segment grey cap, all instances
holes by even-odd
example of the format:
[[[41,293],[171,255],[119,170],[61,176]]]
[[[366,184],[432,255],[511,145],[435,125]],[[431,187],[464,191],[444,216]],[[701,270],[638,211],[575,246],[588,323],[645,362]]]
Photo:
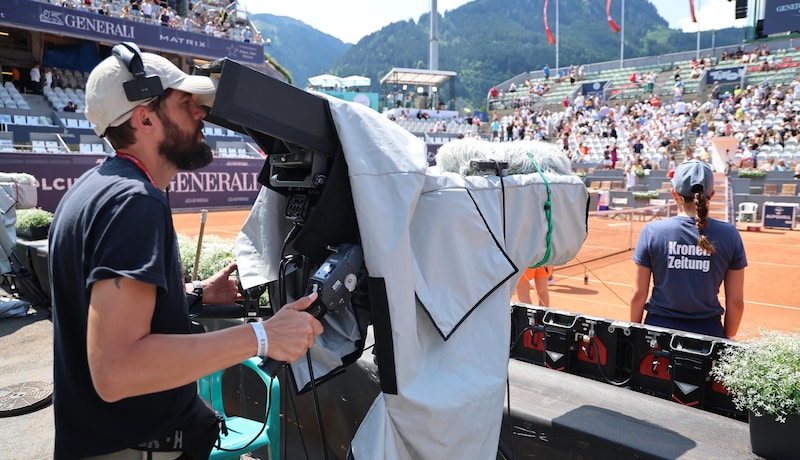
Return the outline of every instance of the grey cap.
[[[679,195],[689,197],[694,196],[695,192],[702,191],[708,199],[713,191],[714,183],[713,172],[709,164],[698,160],[690,160],[684,162],[677,166],[672,181],[673,187]]]

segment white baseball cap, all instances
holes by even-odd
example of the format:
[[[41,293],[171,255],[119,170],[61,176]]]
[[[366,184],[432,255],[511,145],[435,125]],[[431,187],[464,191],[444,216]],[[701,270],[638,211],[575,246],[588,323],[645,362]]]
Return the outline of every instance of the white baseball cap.
[[[135,78],[121,59],[112,55],[105,59],[92,70],[87,80],[85,92],[86,98],[85,115],[88,120],[95,125],[94,130],[99,136],[103,136],[108,127],[118,127],[130,118],[135,107],[151,102],[153,98],[129,102],[122,84]],[[215,80],[206,76],[188,75],[164,57],[155,54],[143,52],[141,56],[146,77],[158,76],[164,89],[171,88],[201,96],[197,103],[210,106],[213,102],[216,87]]]

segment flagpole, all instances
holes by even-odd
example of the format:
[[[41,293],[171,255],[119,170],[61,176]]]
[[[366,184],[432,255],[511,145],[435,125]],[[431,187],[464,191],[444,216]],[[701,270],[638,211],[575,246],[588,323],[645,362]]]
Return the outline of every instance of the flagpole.
[[[700,57],[700,27],[699,18],[696,23],[697,29],[697,35],[696,39],[697,43],[696,48],[696,59],[699,63]],[[698,0],[698,10],[702,9],[701,8],[701,2],[702,1]]]
[[[559,48],[560,44],[559,33],[559,0],[556,0],[556,41],[555,64],[555,72],[558,76],[559,68]]]
[[[620,35],[620,69],[624,68],[624,34],[625,12],[625,0],[622,0],[621,26]]]

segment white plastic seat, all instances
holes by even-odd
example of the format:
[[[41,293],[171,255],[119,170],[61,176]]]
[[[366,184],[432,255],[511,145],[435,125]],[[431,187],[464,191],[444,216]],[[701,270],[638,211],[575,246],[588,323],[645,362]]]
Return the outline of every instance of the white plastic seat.
[[[745,222],[745,218],[749,217],[751,222],[755,222],[757,218],[758,204],[753,202],[743,202],[739,204],[739,208],[737,220],[739,222]]]

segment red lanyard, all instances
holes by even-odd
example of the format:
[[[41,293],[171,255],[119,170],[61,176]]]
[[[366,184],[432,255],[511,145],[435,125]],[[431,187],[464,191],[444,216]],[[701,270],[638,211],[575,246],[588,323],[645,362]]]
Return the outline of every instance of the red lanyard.
[[[139,159],[132,155],[120,152],[116,152],[116,157],[123,159],[125,159],[130,161],[144,172],[150,181],[152,185],[158,188],[158,186],[146,167]]]

